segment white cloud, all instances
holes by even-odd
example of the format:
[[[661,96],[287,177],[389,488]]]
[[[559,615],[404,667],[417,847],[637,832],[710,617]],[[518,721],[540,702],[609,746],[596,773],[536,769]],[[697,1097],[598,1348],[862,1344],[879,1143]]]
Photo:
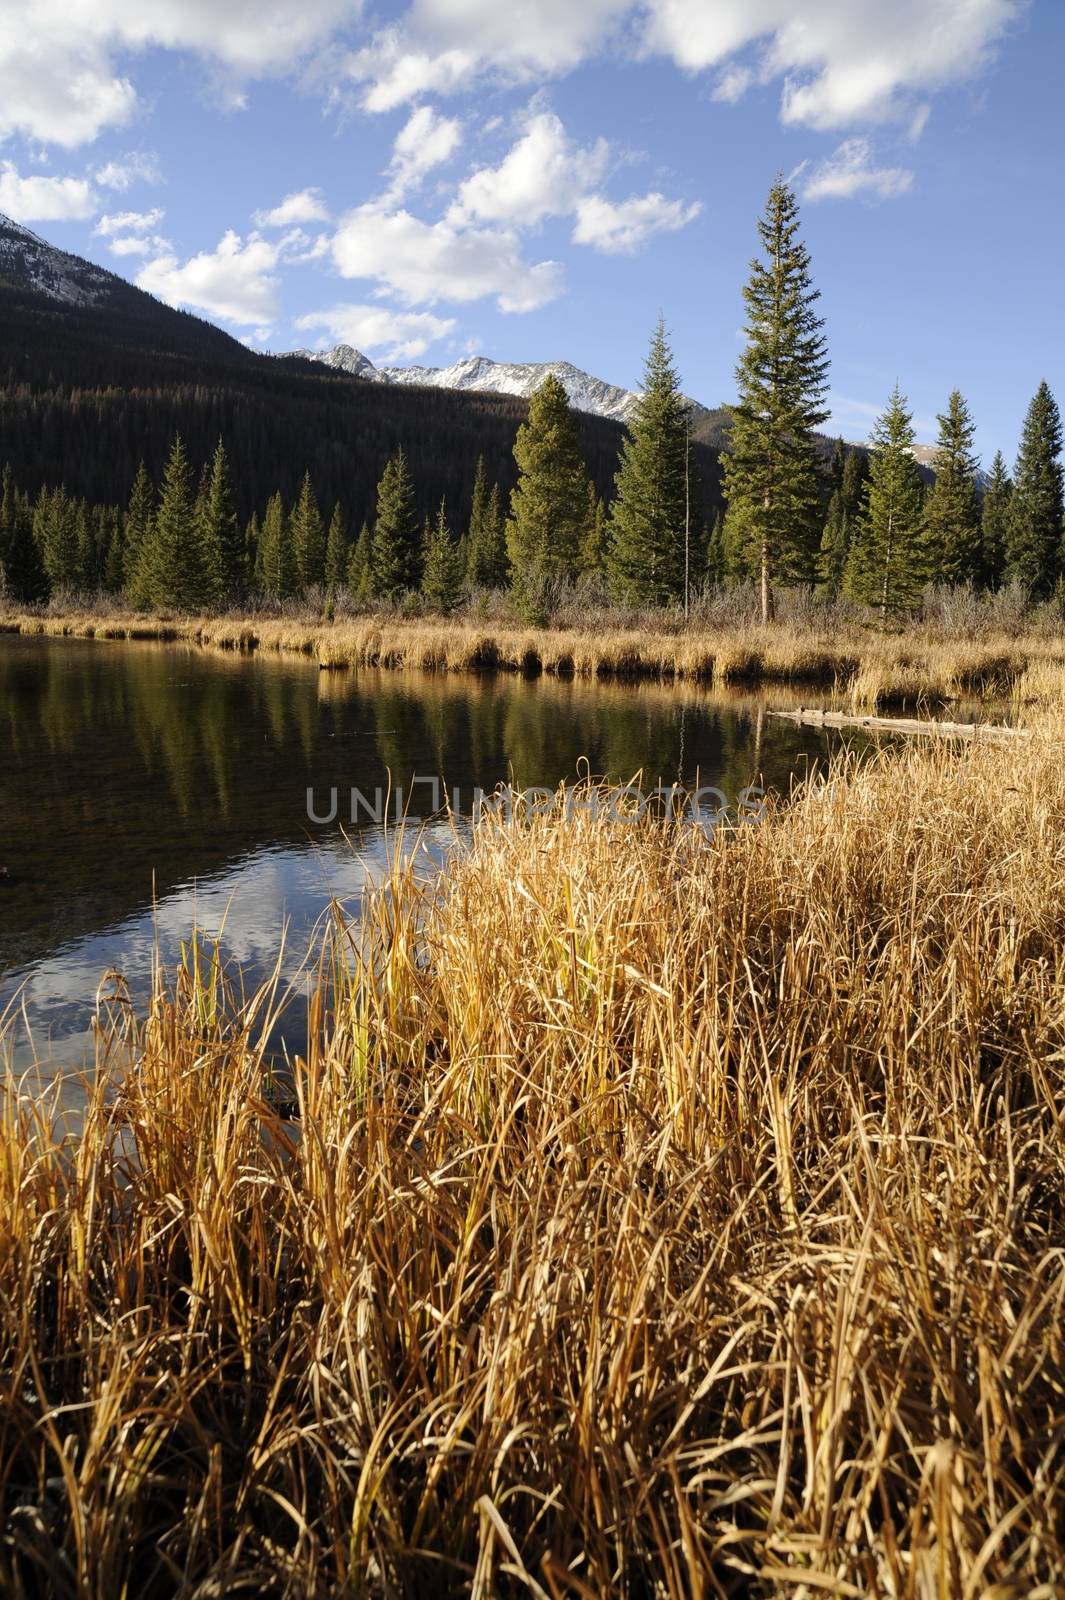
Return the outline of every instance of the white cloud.
[[[135,87],[116,65],[117,54],[155,47],[195,52],[236,79],[288,71],[361,11],[361,0],[224,0],[151,0],[99,0],[71,5],[58,0],[5,0],[0,28],[0,137],[16,132],[70,147],[93,140],[104,127],[126,124],[138,105]]]
[[[362,105],[369,111],[387,111],[429,93],[452,94],[485,77],[512,84],[564,74],[609,47],[629,48],[629,53],[666,55],[687,72],[718,71],[717,97],[737,100],[753,82],[782,82],[782,120],[826,130],[852,123],[915,117],[914,97],[980,72],[1001,35],[1024,8],[1026,0],[834,0],[511,0],[414,0],[404,17],[343,60],[347,76],[363,86]]]
[[[445,299],[464,303],[493,295],[504,312],[528,312],[548,302],[561,292],[562,268],[552,260],[529,265],[523,258],[517,237],[511,229],[463,228],[446,219],[427,224],[403,209],[393,211],[371,202],[345,216],[332,242],[334,262],[343,277],[372,279],[408,305],[431,305]]]
[[[116,236],[109,240],[109,248],[112,254],[119,257],[134,256],[146,257],[154,252],[158,253],[166,242],[156,237],[149,237],[134,235]]]
[[[348,77],[367,85],[361,102],[367,111],[385,112],[430,92],[446,95],[467,87],[486,73],[510,83],[537,81],[573,70],[601,43],[632,8],[633,0],[512,0],[505,6],[494,0],[416,0],[403,22],[380,31],[369,45],[351,54],[345,63]]]
[[[602,179],[610,160],[610,146],[602,138],[590,149],[581,149],[571,142],[559,117],[547,111],[530,114],[524,132],[498,166],[481,168],[464,181],[448,214],[450,221],[476,220],[532,227],[547,216],[567,215],[576,210],[580,198]]]
[[[157,183],[162,179],[157,157],[151,154],[139,152],[132,152],[119,160],[106,163],[95,171],[95,180],[100,186],[123,192],[137,182]]]
[[[93,230],[95,234],[108,237],[120,234],[144,234],[156,229],[164,217],[164,211],[158,207],[145,212],[130,211],[104,215],[99,218]]]
[[[634,196],[617,204],[597,195],[587,196],[578,203],[576,224],[572,236],[574,243],[588,245],[606,253],[623,253],[635,250],[654,234],[663,231],[677,231],[687,225],[702,210],[699,201],[687,205],[654,192],[641,197]]]
[[[189,307],[240,326],[271,324],[277,317],[279,281],[274,272],[279,258],[279,246],[252,233],[244,242],[233,230],[226,231],[214,252],[201,252],[183,263],[170,251],[145,264],[135,282],[171,305]]]
[[[869,0],[713,0],[648,0],[644,44],[648,51],[667,54],[683,68],[697,72],[714,66],[725,70],[717,92],[734,99],[744,80],[728,70],[733,56],[753,46],[758,52],[757,77],[765,83],[782,77],[782,120],[826,130],[862,120],[880,121],[913,116],[912,93],[941,87],[972,75],[985,66],[992,46],[1023,7],[1024,0]]]
[[[802,194],[806,200],[845,199],[861,194],[873,194],[882,199],[894,198],[904,194],[912,187],[913,171],[898,167],[876,167],[872,166],[873,152],[869,141],[863,138],[853,138],[843,142],[834,153],[814,168],[803,184]]]
[[[463,140],[460,120],[440,116],[429,106],[420,106],[414,110],[395,139],[392,158],[386,175],[390,178],[389,196],[397,200],[410,188],[416,185],[431,170],[449,160]]]
[[[329,220],[329,213],[321,196],[321,190],[315,186],[288,194],[274,209],[254,212],[254,220],[259,227],[287,227],[303,223]]]
[[[325,329],[334,341],[350,344],[363,351],[379,351],[383,360],[411,359],[421,355],[431,344],[452,332],[455,326],[454,318],[441,318],[425,312],[396,312],[385,307],[360,304],[339,304],[327,309],[300,316],[294,325],[301,330]]]
[[[17,222],[23,223],[65,220],[82,220],[91,216],[96,208],[96,197],[91,184],[86,179],[35,175],[21,176],[12,161],[3,161],[0,165],[0,210]]]

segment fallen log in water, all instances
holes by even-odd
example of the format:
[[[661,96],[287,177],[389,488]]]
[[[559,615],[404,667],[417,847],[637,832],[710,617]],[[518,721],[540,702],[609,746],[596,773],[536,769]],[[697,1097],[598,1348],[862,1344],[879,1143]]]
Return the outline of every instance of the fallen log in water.
[[[800,708],[796,710],[769,710],[769,716],[809,726],[832,728],[859,728],[867,730],[966,738],[985,736],[1027,737],[1030,730],[1006,725],[946,722],[929,719],[899,719],[868,715],[856,715],[811,708]]]

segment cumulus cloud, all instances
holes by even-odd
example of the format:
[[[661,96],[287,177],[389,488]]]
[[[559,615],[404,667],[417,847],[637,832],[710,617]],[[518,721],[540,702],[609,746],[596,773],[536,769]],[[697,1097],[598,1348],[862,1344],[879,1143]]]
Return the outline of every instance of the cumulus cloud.
[[[873,151],[870,142],[863,138],[853,138],[843,142],[831,155],[810,171],[801,188],[805,200],[846,199],[863,194],[876,196],[882,199],[895,198],[906,193],[912,187],[913,171],[899,167],[873,167]]]
[[[523,133],[498,166],[480,168],[462,183],[448,219],[459,222],[472,219],[532,227],[546,217],[572,214],[583,196],[603,178],[611,157],[608,143],[600,138],[592,148],[582,149],[570,140],[562,123],[554,113],[543,111],[530,114]]]
[[[1023,8],[1025,0],[853,0],[667,0],[518,0],[506,7],[493,0],[415,0],[404,17],[344,59],[344,72],[362,86],[362,105],[369,111],[387,111],[428,93],[447,94],[471,87],[481,77],[517,84],[566,73],[608,47],[628,48],[630,54],[663,55],[688,72],[716,71],[718,98],[736,101],[753,82],[782,83],[782,120],[826,130],[862,120],[912,119],[915,97],[978,73],[986,64],[996,42]]]
[[[781,111],[783,121],[827,130],[860,120],[878,121],[913,116],[913,95],[971,76],[986,65],[992,46],[1023,7],[1023,0],[873,0],[715,0],[648,0],[643,48],[667,55],[688,71],[721,68],[718,93],[735,99],[747,84],[732,57],[751,49],[758,59],[747,81],[783,79]]]
[[[633,0],[514,0],[504,7],[495,0],[415,0],[405,20],[377,32],[370,44],[346,57],[345,68],[348,77],[364,85],[362,104],[367,111],[385,112],[428,93],[451,94],[469,86],[488,72],[510,83],[537,81],[575,69],[632,9]]]
[[[17,222],[23,223],[87,219],[95,212],[97,201],[91,183],[82,178],[33,175],[22,176],[11,160],[0,162],[0,210]]]
[[[105,163],[94,174],[96,183],[102,187],[124,192],[137,182],[157,183],[162,179],[157,157],[149,153],[132,152],[118,160]]]
[[[588,245],[606,253],[627,253],[635,250],[654,234],[663,231],[673,232],[683,228],[699,214],[701,206],[698,201],[685,206],[682,202],[668,199],[657,191],[616,203],[597,195],[586,196],[578,203],[576,224],[572,236],[574,243]]]
[[[440,116],[429,106],[421,106],[414,110],[396,138],[391,161],[386,176],[390,178],[389,195],[397,200],[412,187],[416,186],[429,171],[449,160],[462,142],[462,127],[458,120]]]
[[[277,206],[269,210],[255,212],[254,220],[259,227],[285,227],[329,219],[329,213],[322,199],[321,190],[315,186],[288,194]]]
[[[431,305],[445,299],[462,303],[492,296],[504,312],[532,311],[558,296],[562,287],[562,267],[554,260],[530,264],[525,261],[514,230],[455,226],[448,218],[432,223],[420,220],[404,209],[390,210],[377,202],[361,206],[345,216],[332,242],[333,261],[343,277],[372,279],[407,305]]]
[[[381,358],[387,361],[417,358],[434,342],[453,331],[455,319],[441,318],[425,312],[397,312],[381,306],[345,303],[298,317],[294,326],[302,330],[324,329],[334,342],[344,342],[361,350],[380,352]]]
[[[142,234],[150,232],[158,227],[165,214],[159,207],[143,212],[129,211],[102,215],[96,223],[93,232],[106,237],[122,234],[138,233]]]
[[[275,271],[280,255],[278,244],[251,233],[244,241],[235,231],[226,231],[215,250],[200,252],[183,263],[171,252],[165,252],[145,264],[134,281],[171,305],[191,308],[240,326],[270,324],[277,318],[279,281]]]
[[[120,52],[139,52],[152,46],[194,52],[237,80],[289,70],[361,12],[361,0],[225,0],[224,6],[208,0],[93,0],[93,4],[63,5],[57,0],[6,0],[0,27],[0,138],[14,131],[69,147],[93,140],[105,127],[122,125],[131,118],[138,102],[134,85],[115,63]]]

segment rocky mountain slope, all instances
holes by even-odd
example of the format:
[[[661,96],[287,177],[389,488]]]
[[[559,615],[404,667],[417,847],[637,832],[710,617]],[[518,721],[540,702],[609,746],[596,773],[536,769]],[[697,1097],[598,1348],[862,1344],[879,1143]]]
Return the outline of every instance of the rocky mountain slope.
[[[344,343],[322,353],[304,349],[287,354],[327,365],[366,380],[386,383],[504,394],[528,399],[551,373],[562,382],[570,402],[576,409],[621,422],[627,421],[638,398],[636,393],[595,377],[566,361],[521,363],[498,362],[481,355],[466,357],[444,368],[418,366],[400,367],[394,366],[376,367],[363,353]],[[691,400],[693,419],[707,415],[707,408]]]

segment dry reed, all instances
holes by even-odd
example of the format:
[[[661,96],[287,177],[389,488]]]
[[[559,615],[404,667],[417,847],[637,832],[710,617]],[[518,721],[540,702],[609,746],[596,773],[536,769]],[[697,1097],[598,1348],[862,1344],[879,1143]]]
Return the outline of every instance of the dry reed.
[[[123,1006],[101,1023],[99,1063],[81,1138],[59,1141],[44,1112],[8,1093],[0,1123],[0,1587],[6,1595],[587,1596],[1052,1596],[1065,1581],[1065,1160],[1065,778],[1058,727],[1034,732],[1024,758],[995,745],[905,750],[775,804],[765,822],[706,838],[691,828],[554,813],[511,825],[487,820],[445,877],[427,882],[400,856],[356,928],[338,919],[324,942],[306,1052],[292,1075],[299,1117],[286,1122],[264,1091],[263,1041],[278,999],[274,988],[237,1000],[210,957],[191,959],[138,1026]]]
[[[853,705],[871,709],[940,704],[962,697],[1013,698],[1024,705],[1053,705],[1065,698],[1065,634],[989,635],[977,642],[931,625],[891,634],[849,625],[802,626],[786,622],[769,627],[729,625],[672,629],[605,627],[600,629],[536,628],[505,622],[371,615],[329,622],[268,616],[200,617],[6,611],[0,608],[0,631],[64,637],[181,640],[212,649],[293,653],[304,656],[324,670],[366,666],[456,672],[491,670],[607,678],[699,681],[717,686],[762,683],[805,685],[845,696]]]

